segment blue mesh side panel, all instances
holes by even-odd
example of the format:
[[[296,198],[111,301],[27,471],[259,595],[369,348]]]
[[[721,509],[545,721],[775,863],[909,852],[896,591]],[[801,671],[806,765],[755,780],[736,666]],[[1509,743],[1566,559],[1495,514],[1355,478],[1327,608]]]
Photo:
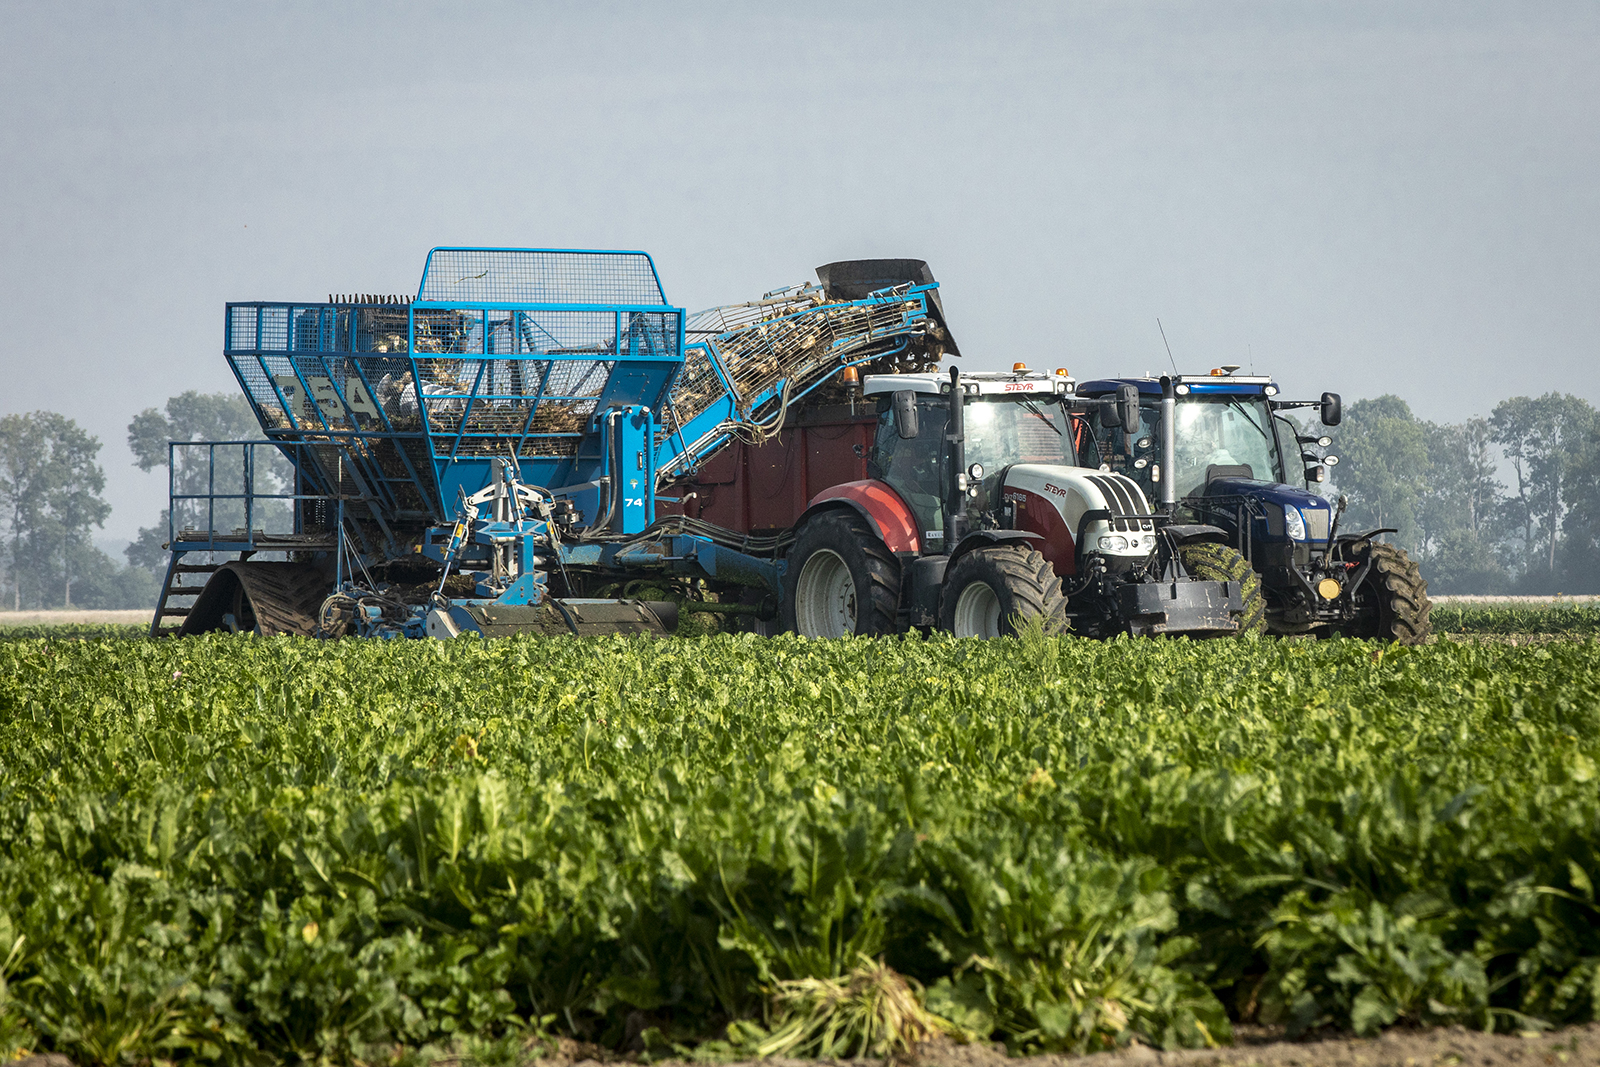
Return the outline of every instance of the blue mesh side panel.
[[[512,303],[661,305],[667,304],[649,257],[643,253],[574,251],[440,248],[431,252],[417,299],[454,303]]]

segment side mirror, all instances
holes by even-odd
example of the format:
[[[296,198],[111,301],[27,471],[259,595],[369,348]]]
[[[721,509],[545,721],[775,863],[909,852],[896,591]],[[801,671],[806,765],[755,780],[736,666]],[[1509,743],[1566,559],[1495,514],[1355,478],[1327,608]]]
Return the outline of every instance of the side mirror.
[[[1121,425],[1116,401],[1110,398],[1104,398],[1099,403],[1096,409],[1099,425],[1106,429],[1117,429]]]
[[[919,436],[919,426],[915,392],[910,390],[898,390],[893,395],[893,413],[895,428],[900,439],[911,439]]]
[[[1342,406],[1340,394],[1323,392],[1321,402],[1321,422],[1327,426],[1338,426],[1342,419]]]
[[[1118,417],[1123,429],[1130,434],[1136,432],[1140,424],[1139,388],[1131,384],[1124,384],[1118,387],[1117,396]]]

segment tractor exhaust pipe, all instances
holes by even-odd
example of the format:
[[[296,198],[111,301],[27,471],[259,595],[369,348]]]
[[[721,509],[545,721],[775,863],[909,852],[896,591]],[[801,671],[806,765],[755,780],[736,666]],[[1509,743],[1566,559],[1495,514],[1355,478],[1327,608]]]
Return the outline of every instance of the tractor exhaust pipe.
[[[1175,383],[1171,377],[1163,375],[1160,380],[1162,389],[1159,503],[1161,510],[1169,514],[1176,510],[1175,454]]]
[[[958,367],[950,367],[949,414],[946,435],[951,466],[948,488],[945,551],[952,551],[966,532],[967,479],[964,446],[964,395]]]

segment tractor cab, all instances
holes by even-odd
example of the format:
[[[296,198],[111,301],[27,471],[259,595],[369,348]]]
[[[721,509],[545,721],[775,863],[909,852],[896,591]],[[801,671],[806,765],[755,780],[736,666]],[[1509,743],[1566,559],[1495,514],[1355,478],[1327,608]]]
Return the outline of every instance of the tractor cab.
[[[1339,397],[1326,393],[1320,402],[1279,401],[1277,384],[1268,376],[1238,375],[1230,366],[1206,375],[1095,380],[1078,387],[1090,415],[1080,453],[1083,462],[1126,474],[1168,510],[1243,533],[1247,544],[1275,545],[1306,562],[1307,555],[1320,545],[1325,550],[1332,527],[1332,507],[1315,490],[1338,459],[1305,449],[1330,445],[1328,437],[1307,436],[1279,412],[1291,407],[1320,406],[1326,425],[1339,422]],[[1137,392],[1140,417],[1137,426],[1124,426],[1115,414],[1114,397]]]
[[[1017,463],[1077,466],[1071,410],[1074,380],[1064,374],[1020,371],[1007,373],[969,372],[959,376],[963,392],[964,454],[959,468],[954,467],[950,436],[950,377],[936,374],[905,374],[870,376],[863,382],[863,394],[876,399],[879,421],[868,462],[868,473],[896,490],[916,516],[926,551],[937,552],[955,544],[948,536],[951,498],[958,500],[957,513],[965,513],[969,490],[978,491],[986,476],[968,477],[975,467],[992,479],[1007,467]]]
[[[1283,485],[1289,482],[1274,416],[1258,385],[1253,393],[1192,394],[1180,397],[1175,407],[1174,433],[1176,445],[1169,470],[1163,470],[1161,456],[1161,396],[1159,383],[1152,392],[1140,389],[1140,424],[1130,432],[1119,425],[1109,427],[1098,419],[1092,420],[1084,445],[1084,462],[1123,472],[1144,486],[1152,499],[1158,499],[1161,479],[1170,478],[1177,500],[1204,496],[1211,483],[1222,477]]]
[[[1339,426],[1339,396],[1325,393],[1319,403],[1277,401],[1278,385],[1264,374],[1235,374],[1233,365],[1209,374],[1183,374],[1177,378],[1116,378],[1082,383],[1077,394],[1090,402],[1080,455],[1085,463],[1129,475],[1154,499],[1183,512],[1212,512],[1221,500],[1239,498],[1278,506],[1263,515],[1258,535],[1269,541],[1327,541],[1331,508],[1315,489],[1340,459],[1304,450],[1329,446],[1331,438],[1306,436],[1279,411],[1320,405],[1325,426]],[[1139,425],[1124,427],[1113,412],[1118,390],[1139,392]],[[1166,405],[1171,405],[1171,419],[1165,417]]]
[[[1011,633],[1018,619],[1037,617],[1048,630],[1103,636],[1115,633],[1215,636],[1237,634],[1260,609],[1256,583],[1241,559],[1232,573],[1211,573],[1193,559],[1196,548],[1215,556],[1224,531],[1202,524],[1172,525],[1151,510],[1145,494],[1128,478],[1082,465],[1078,452],[1085,423],[1072,378],[1064,372],[1031,372],[1019,364],[1011,373],[909,373],[865,376],[862,393],[876,401],[878,423],[866,464],[868,479],[838,484],[814,497],[799,523],[785,571],[784,623],[808,636],[888,632],[902,615],[909,625],[943,629],[962,637]]]

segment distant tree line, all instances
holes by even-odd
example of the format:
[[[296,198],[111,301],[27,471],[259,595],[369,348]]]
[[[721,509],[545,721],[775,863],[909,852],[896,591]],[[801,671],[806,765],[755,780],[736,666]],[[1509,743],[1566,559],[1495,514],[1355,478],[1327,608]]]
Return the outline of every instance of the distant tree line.
[[[1341,529],[1391,527],[1399,531],[1390,538],[1417,557],[1432,593],[1513,594],[1600,593],[1600,413],[1580,397],[1551,393],[1538,397],[1515,397],[1498,403],[1487,417],[1476,417],[1457,424],[1437,424],[1416,418],[1405,401],[1391,394],[1349,404],[1333,448],[1343,461],[1333,469],[1332,497],[1344,493],[1350,502]]]
[[[144,606],[153,601],[155,580],[141,569],[119,565],[91,542],[91,530],[102,526],[111,509],[102,497],[107,477],[95,458],[102,444],[67,417],[46,410],[0,417],[0,562],[4,562],[4,584],[0,584],[0,607],[11,609],[50,607],[114,608]]]
[[[0,609],[77,608],[152,608],[168,561],[169,514],[165,507],[125,550],[127,565],[116,562],[92,543],[92,530],[102,527],[111,510],[103,497],[107,476],[96,459],[102,443],[63,415],[42,411],[0,418]],[[258,439],[260,430],[249,404],[238,394],[201,394],[191,391],[169,399],[164,410],[149,408],[137,414],[128,427],[128,443],[139,469],[149,471],[168,466],[170,441]],[[203,493],[212,479],[204,449],[179,450],[173,482],[179,492]],[[214,520],[220,529],[231,529],[243,520],[243,506],[229,501],[208,515],[196,503],[181,507],[175,526],[198,525]],[[287,466],[280,460],[260,472],[256,486],[273,492],[284,483]],[[219,457],[218,492],[238,492],[227,476],[238,466],[237,450]],[[264,509],[259,518],[275,518],[281,507]]]
[[[1579,397],[1552,393],[1504,400],[1485,417],[1441,425],[1417,419],[1403,399],[1390,395],[1349,403],[1333,449],[1342,457],[1327,493],[1349,499],[1341,530],[1394,527],[1391,539],[1414,554],[1433,593],[1600,593],[1600,412]],[[63,415],[42,411],[0,418],[0,608],[151,607],[167,563],[169,516],[165,508],[126,550],[126,567],[109,558],[90,539],[111,511],[102,497],[107,477],[95,458],[102,444]],[[211,441],[259,437],[259,428],[249,404],[237,394],[201,394],[190,391],[133,417],[127,440],[140,470],[167,467],[170,441]],[[202,492],[213,477],[204,449],[178,449],[173,481],[179,492]],[[244,520],[240,505],[223,503],[213,515],[190,503],[171,525],[230,529]],[[256,489],[270,493],[288,483],[288,467],[280,459],[257,470]],[[281,504],[258,509],[252,524],[286,521],[288,510]]]

